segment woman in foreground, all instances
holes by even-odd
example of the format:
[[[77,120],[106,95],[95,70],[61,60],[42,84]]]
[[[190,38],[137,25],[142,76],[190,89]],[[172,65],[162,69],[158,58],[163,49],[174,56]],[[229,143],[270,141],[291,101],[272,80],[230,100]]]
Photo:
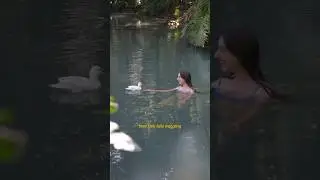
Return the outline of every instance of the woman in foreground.
[[[234,29],[224,33],[219,37],[218,48],[214,56],[218,61],[223,75],[214,82],[212,86],[212,91],[214,98],[213,106],[214,110],[219,117],[218,128],[217,151],[216,155],[217,175],[219,180],[232,180],[236,179],[255,180],[254,158],[255,154],[256,140],[253,116],[257,113],[262,106],[272,98],[279,98],[278,93],[272,88],[263,75],[260,68],[260,57],[259,44],[257,38],[249,32],[243,29]]]

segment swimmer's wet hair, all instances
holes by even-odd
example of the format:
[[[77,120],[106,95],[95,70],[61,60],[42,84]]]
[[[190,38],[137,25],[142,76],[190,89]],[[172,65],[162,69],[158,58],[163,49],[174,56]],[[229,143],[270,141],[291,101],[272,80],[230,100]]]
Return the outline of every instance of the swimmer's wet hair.
[[[269,81],[268,82],[261,70],[260,65],[260,48],[259,41],[257,37],[254,32],[246,28],[232,28],[223,32],[221,36],[223,38],[225,45],[229,52],[231,52],[240,62],[240,63],[254,81],[255,81],[266,91],[270,98],[283,99],[284,95],[279,93],[274,89]],[[234,78],[232,73],[227,76],[229,78]]]
[[[186,84],[191,88],[192,88],[195,93],[201,93],[193,86],[192,81],[191,74],[190,72],[181,70],[180,72],[179,70],[180,77],[185,80]]]

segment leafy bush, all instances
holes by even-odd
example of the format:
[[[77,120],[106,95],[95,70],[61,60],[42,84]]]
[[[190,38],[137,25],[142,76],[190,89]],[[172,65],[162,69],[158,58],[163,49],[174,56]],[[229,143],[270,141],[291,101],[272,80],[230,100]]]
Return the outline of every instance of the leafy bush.
[[[185,36],[189,41],[192,44],[199,47],[204,47],[208,41],[209,34],[210,30],[210,1],[208,0],[197,0],[188,10],[184,15],[184,19],[185,25],[182,31],[183,36]]]

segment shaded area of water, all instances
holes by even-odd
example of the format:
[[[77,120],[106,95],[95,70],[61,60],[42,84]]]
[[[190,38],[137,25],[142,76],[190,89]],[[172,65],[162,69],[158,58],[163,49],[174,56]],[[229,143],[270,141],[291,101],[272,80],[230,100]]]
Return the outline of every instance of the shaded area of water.
[[[103,2],[99,1],[76,1],[63,0],[59,1],[12,1],[9,7],[2,7],[6,15],[3,22],[7,24],[1,29],[2,41],[6,48],[2,56],[1,77],[5,77],[1,89],[1,106],[10,107],[14,110],[16,117],[15,123],[10,127],[24,130],[28,134],[29,138],[25,155],[19,164],[1,166],[1,175],[8,179],[79,179],[83,178],[100,179],[105,176],[105,163],[101,158],[100,145],[102,140],[100,136],[105,130],[105,117],[93,115],[92,110],[103,108],[105,103],[100,99],[108,99],[106,89],[108,85],[108,78],[102,76],[102,91],[74,95],[57,92],[49,89],[48,84],[55,83],[58,77],[69,75],[76,75],[87,76],[91,65],[98,64],[103,67],[107,67],[106,48],[106,39],[107,29],[104,23],[105,15],[102,10]]]
[[[201,91],[209,91],[209,72],[210,56],[208,52],[190,47],[183,41],[176,41],[173,34],[162,27],[154,25],[150,28],[112,28],[110,40],[111,55],[110,60],[111,94],[116,97],[120,107],[118,112],[110,117],[120,125],[120,129],[130,135],[142,148],[142,152],[134,153],[120,152],[115,150],[111,150],[111,179],[117,180],[132,179],[194,179],[205,180],[210,179],[209,152],[210,145],[209,136],[210,127],[209,118],[209,93],[199,94],[192,98],[184,105],[177,107],[177,93],[151,93],[143,92],[134,94],[125,92],[124,88],[129,85],[136,84],[141,81],[144,88],[173,88],[177,86],[177,77],[179,70],[183,69],[191,72],[193,84]],[[181,129],[159,129],[137,128],[142,123],[159,124],[171,123],[181,125]],[[126,20],[124,16],[118,16],[119,22],[135,24],[132,19]],[[147,24],[148,20],[141,23]]]

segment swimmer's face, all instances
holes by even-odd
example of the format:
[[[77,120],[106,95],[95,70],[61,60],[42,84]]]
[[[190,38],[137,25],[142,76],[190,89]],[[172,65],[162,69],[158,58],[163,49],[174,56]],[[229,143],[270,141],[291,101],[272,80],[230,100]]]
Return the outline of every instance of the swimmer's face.
[[[185,84],[185,80],[180,76],[180,72],[177,77],[177,80],[180,86]]]
[[[238,60],[226,47],[225,42],[224,44],[224,39],[221,37],[220,36],[218,43],[218,48],[215,54],[215,57],[218,61],[220,65],[221,71],[224,72],[232,72],[238,68],[239,68],[240,64]]]

